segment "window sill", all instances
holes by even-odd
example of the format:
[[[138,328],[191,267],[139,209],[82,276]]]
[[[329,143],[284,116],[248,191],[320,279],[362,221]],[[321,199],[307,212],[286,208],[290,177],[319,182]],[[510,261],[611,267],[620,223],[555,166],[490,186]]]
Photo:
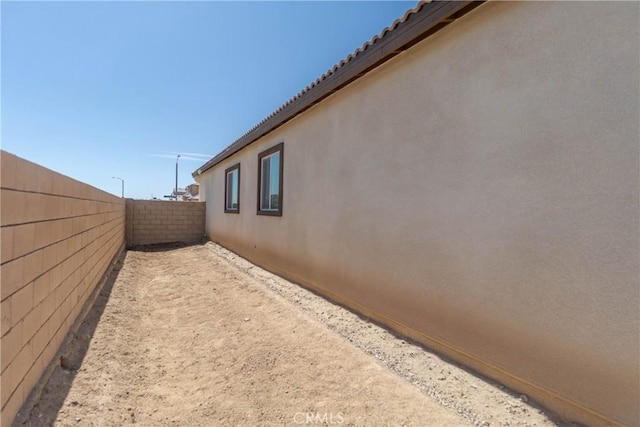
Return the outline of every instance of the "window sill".
[[[281,210],[277,211],[266,211],[258,210],[257,213],[257,215],[270,216],[276,216],[280,217],[282,216],[282,212]]]

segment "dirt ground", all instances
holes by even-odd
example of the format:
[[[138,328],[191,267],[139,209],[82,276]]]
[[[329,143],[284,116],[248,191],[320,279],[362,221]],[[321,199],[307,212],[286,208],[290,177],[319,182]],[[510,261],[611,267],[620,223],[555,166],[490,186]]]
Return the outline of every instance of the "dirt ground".
[[[360,317],[254,265],[214,243],[203,245],[128,252],[111,276],[77,334],[61,349],[62,360],[43,385],[41,395],[24,407],[13,425],[112,426],[134,423],[151,426],[337,425],[352,426],[457,426],[468,425],[539,426],[556,424],[550,416],[526,402],[528,398],[512,394],[498,385],[482,379],[416,345],[409,343]]]

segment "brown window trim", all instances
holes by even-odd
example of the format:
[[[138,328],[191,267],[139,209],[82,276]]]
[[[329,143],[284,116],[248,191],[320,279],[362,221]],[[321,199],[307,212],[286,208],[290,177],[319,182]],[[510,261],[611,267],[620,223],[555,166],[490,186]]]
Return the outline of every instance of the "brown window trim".
[[[240,162],[230,167],[225,170],[225,176],[224,174],[225,179],[224,204],[224,212],[229,213],[240,214],[240,185],[241,179]],[[227,181],[228,177],[228,173],[234,171],[232,170],[237,170],[238,182],[238,198],[237,209],[228,209],[227,204],[228,198],[227,200],[228,183]]]
[[[283,169],[284,147],[284,142],[282,142],[258,154],[258,174],[257,197],[257,215],[274,216],[282,216],[283,200]],[[279,169],[279,183],[278,206],[278,210],[270,211],[261,210],[260,201],[261,203],[261,189],[262,167],[262,158],[275,153],[280,152]]]

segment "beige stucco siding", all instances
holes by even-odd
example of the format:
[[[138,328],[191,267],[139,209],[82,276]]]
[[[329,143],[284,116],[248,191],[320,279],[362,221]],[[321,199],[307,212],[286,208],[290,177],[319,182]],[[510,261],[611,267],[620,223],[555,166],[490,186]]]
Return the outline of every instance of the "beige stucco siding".
[[[543,401],[566,416],[592,424],[608,419],[627,424],[638,423],[639,379],[639,199],[639,3],[598,2],[487,3],[455,23],[363,77],[202,175],[201,193],[207,202],[207,234],[214,240],[263,265],[349,305]],[[257,153],[284,140],[284,197],[282,218],[256,215]],[[241,162],[241,214],[224,214],[224,169]]]

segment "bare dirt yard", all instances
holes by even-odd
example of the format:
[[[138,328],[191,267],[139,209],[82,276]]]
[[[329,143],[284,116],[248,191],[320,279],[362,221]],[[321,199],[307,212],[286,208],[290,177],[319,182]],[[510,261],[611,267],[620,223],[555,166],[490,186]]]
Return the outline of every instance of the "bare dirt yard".
[[[553,418],[520,397],[382,329],[360,317],[254,265],[214,243],[201,245],[128,252],[111,276],[79,330],[61,349],[62,361],[41,384],[40,393],[24,406],[13,425],[110,426],[137,424],[152,426],[336,425],[353,426],[454,426],[473,425],[534,426],[556,425]]]

